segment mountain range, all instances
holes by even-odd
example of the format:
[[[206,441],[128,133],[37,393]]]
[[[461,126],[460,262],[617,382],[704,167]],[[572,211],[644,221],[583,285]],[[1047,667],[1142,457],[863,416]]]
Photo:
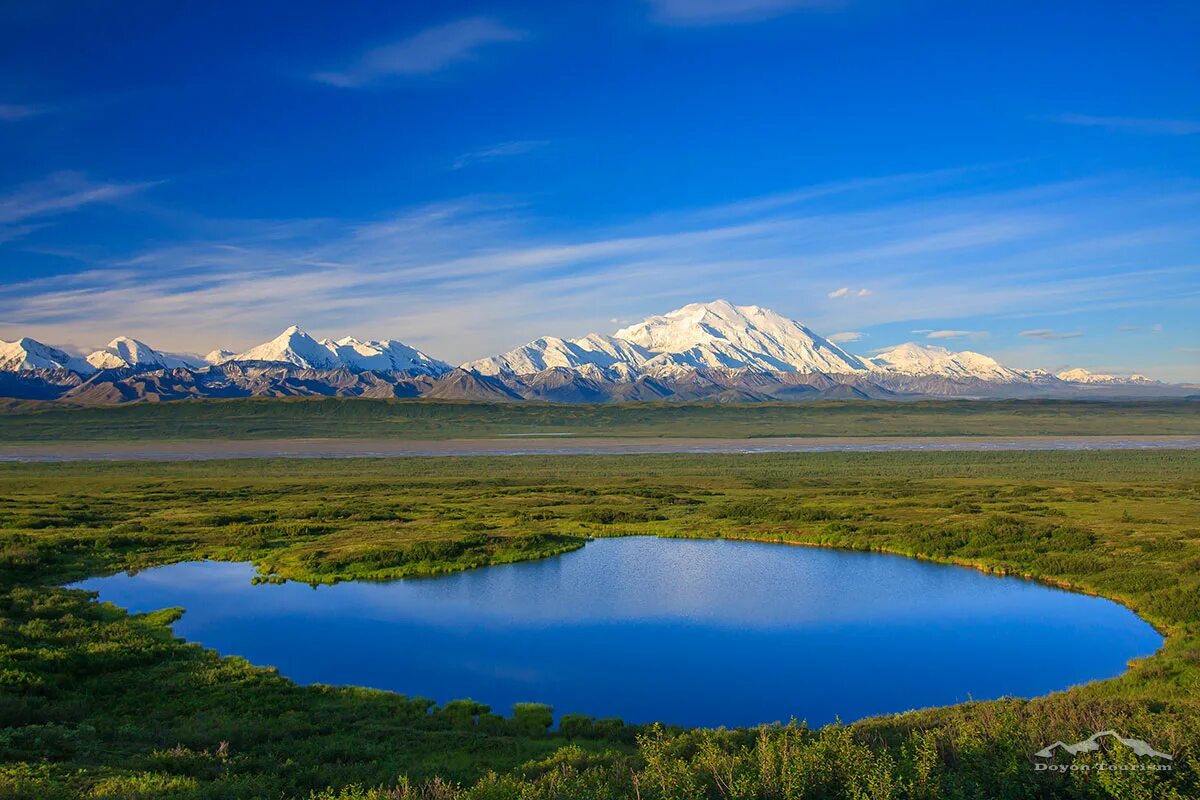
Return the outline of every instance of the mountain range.
[[[218,349],[203,357],[159,351],[135,339],[120,336],[101,349],[82,357],[28,338],[0,343],[0,396],[106,403],[209,397],[321,395],[379,397],[426,397],[516,401],[528,399],[564,402],[671,400],[759,401],[837,398],[907,399],[924,397],[1179,396],[1194,394],[1196,387],[1165,384],[1140,375],[1116,376],[1075,369],[1057,373],[1008,367],[985,355],[910,342],[862,356],[850,352],[802,324],[759,306],[738,306],[719,300],[692,304],[605,335],[596,333],[575,339],[542,337],[510,351],[455,367],[396,340],[315,339],[295,325],[269,341],[239,353]]]

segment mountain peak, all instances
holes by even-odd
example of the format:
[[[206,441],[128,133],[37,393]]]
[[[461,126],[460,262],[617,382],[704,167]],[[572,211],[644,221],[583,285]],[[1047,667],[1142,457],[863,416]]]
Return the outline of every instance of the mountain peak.
[[[0,341],[0,371],[18,371],[42,369],[49,370],[66,369],[85,374],[93,371],[89,364],[83,359],[29,337],[21,337],[17,341],[11,342]]]
[[[233,359],[237,355],[234,352],[223,349],[215,349],[204,356],[203,360],[210,365],[217,365]]]
[[[332,369],[344,367],[354,370],[399,371],[432,375],[439,375],[450,369],[448,365],[396,340],[363,341],[349,335],[335,341],[328,338],[318,341],[294,324],[272,340],[239,354],[223,359],[220,353],[210,354],[210,364],[213,354],[222,361],[259,361],[291,364],[306,369]]]
[[[1093,384],[1153,384],[1158,382],[1144,375],[1135,373],[1127,375],[1119,375],[1099,373],[1095,373],[1083,368],[1075,368],[1056,373],[1056,377],[1060,380],[1072,383]]]
[[[237,355],[231,360],[242,361],[257,361],[287,363],[306,369],[332,368],[336,366],[332,353],[296,325],[292,325],[270,341],[257,346]]]
[[[941,376],[963,379],[976,379],[1008,382],[1026,377],[1025,373],[1001,365],[993,358],[971,351],[955,352],[941,346],[908,342],[879,351],[868,361],[875,370],[918,376]]]
[[[622,383],[659,380],[743,380],[756,387],[768,379],[794,386],[835,375],[838,380],[881,381],[889,386],[909,386],[909,378],[949,379],[975,391],[979,381],[1042,386],[1049,389],[1070,390],[1062,383],[1109,386],[1162,385],[1142,375],[1108,375],[1075,368],[1054,375],[1043,370],[1019,370],[1002,365],[994,358],[968,350],[956,352],[933,343],[907,342],[876,351],[868,358],[854,355],[800,322],[758,305],[736,305],[724,297],[682,306],[622,328],[612,335],[593,333],[574,339],[544,336],[503,354],[462,364],[461,369],[480,375],[518,378],[554,370],[560,382],[565,371],[591,381]],[[143,371],[221,364],[232,361],[289,364],[302,369],[408,373],[423,376],[441,376],[453,367],[397,340],[361,340],[352,336],[316,340],[298,325],[290,325],[273,339],[238,354],[216,349],[204,358],[161,352],[137,339],[122,335],[83,359],[25,336],[15,342],[0,342],[0,370],[68,369],[83,374],[109,369]]]
[[[611,336],[593,333],[578,339],[542,337],[501,355],[466,363],[463,368],[486,374],[529,374],[557,367],[606,375],[618,380],[629,380],[643,374],[662,377],[700,369],[800,372],[852,373],[866,371],[866,362],[814,333],[808,328],[773,311],[756,306],[737,306],[724,298],[702,303],[693,303],[617,331]]]
[[[140,340],[123,335],[114,338],[102,349],[88,355],[85,360],[96,370],[139,368],[154,368],[169,369],[185,367],[189,368],[198,366],[201,362],[194,358],[160,352]]]
[[[651,363],[660,369],[672,370],[692,368],[749,369],[762,371],[847,373],[864,371],[867,367],[863,360],[821,337],[801,323],[759,306],[736,306],[724,298],[704,303],[690,304],[617,331],[613,338],[626,340],[659,354]]]

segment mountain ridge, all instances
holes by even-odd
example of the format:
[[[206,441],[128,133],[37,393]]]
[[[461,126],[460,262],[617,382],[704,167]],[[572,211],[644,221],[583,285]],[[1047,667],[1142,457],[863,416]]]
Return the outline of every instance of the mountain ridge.
[[[714,400],[720,402],[854,398],[1099,396],[1136,393],[1180,396],[1192,392],[1189,387],[1164,384],[1141,375],[1121,376],[1074,369],[1057,373],[1011,368],[981,353],[908,342],[859,357],[800,323],[768,309],[715,300],[652,316],[609,335],[594,333],[574,339],[545,336],[500,354],[454,366],[397,340],[317,339],[293,324],[274,338],[243,351],[215,350],[203,358],[159,351],[132,337],[116,337],[105,347],[83,358],[28,338],[0,343],[0,371],[12,375],[0,387],[0,395],[107,403],[192,397],[319,395],[483,399],[494,401],[607,402]]]

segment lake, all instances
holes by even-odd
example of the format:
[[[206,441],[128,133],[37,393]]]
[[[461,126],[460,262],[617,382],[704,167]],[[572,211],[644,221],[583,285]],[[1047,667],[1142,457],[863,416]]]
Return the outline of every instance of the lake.
[[[1038,695],[1123,672],[1128,659],[1153,653],[1163,641],[1151,626],[1117,603],[1015,579],[895,556],[747,542],[633,537],[595,540],[564,556],[437,577],[381,583],[351,582],[314,588],[302,583],[251,585],[255,569],[246,563],[190,562],[74,583],[136,613],[179,605],[187,611],[173,626],[179,637],[271,667],[299,682],[370,686],[445,701],[469,696],[506,715],[515,701],[552,703],[557,714],[574,712],[693,726],[745,725],[798,718],[814,725],[973,699]]]

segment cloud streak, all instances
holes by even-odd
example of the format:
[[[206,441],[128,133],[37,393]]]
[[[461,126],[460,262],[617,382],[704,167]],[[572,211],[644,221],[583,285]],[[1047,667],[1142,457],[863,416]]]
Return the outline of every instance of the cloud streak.
[[[96,261],[79,274],[0,285],[0,339],[27,333],[51,342],[103,342],[121,332],[169,350],[244,349],[298,320],[319,335],[401,338],[451,362],[481,357],[550,333],[570,336],[616,328],[609,319],[634,319],[703,298],[726,296],[735,302],[765,304],[821,330],[862,333],[870,326],[928,321],[922,331],[943,338],[978,331],[938,329],[937,320],[1050,315],[1087,309],[1188,304],[1200,294],[1195,268],[1172,257],[1197,243],[1193,219],[1200,198],[1181,198],[1171,207],[1176,217],[1155,215],[1150,236],[1146,220],[1130,214],[1159,190],[1139,183],[1095,188],[1061,184],[988,192],[960,188],[931,198],[919,180],[909,176],[883,189],[860,182],[717,206],[656,215],[620,226],[547,230],[539,216],[510,201],[478,198],[421,206],[374,220],[298,220],[230,223],[206,222],[192,239]],[[838,300],[828,300],[830,274],[846,279]],[[66,211],[87,193],[41,205]],[[867,285],[874,291],[869,302],[848,302]]]
[[[1076,126],[1101,128],[1132,133],[1155,135],[1171,135],[1178,136],[1200,134],[1200,121],[1192,120],[1106,116],[1067,113],[1052,117],[1053,121],[1063,124]]]
[[[841,287],[827,293],[827,297],[831,299],[838,299],[850,297],[865,298],[872,294],[871,290],[864,288],[853,289],[850,287]]]
[[[33,104],[22,104],[0,103],[0,122],[13,122],[27,119],[43,115],[49,111],[48,106]]]
[[[1065,332],[1047,328],[1039,329],[1024,330],[1019,333],[1019,336],[1023,337],[1050,341],[1077,338],[1081,337],[1085,334],[1079,331],[1073,331]]]
[[[314,73],[312,77],[316,81],[340,88],[360,88],[388,78],[419,76],[437,73],[463,62],[478,58],[480,50],[489,45],[521,41],[528,37],[525,32],[509,27],[487,17],[470,17],[428,29],[404,39],[369,50],[348,65],[340,69]]]
[[[546,140],[517,140],[516,141],[502,142],[463,153],[454,160],[453,169],[460,169],[477,164],[499,159],[528,154],[546,145]]]
[[[70,213],[92,205],[111,203],[141,192],[156,184],[152,182],[126,183],[95,181],[78,172],[56,172],[41,180],[25,184],[0,197],[0,242],[11,241],[25,235],[50,218]]]
[[[697,26],[757,22],[806,9],[827,9],[842,5],[836,0],[649,0],[653,19],[661,24],[681,26]]]

